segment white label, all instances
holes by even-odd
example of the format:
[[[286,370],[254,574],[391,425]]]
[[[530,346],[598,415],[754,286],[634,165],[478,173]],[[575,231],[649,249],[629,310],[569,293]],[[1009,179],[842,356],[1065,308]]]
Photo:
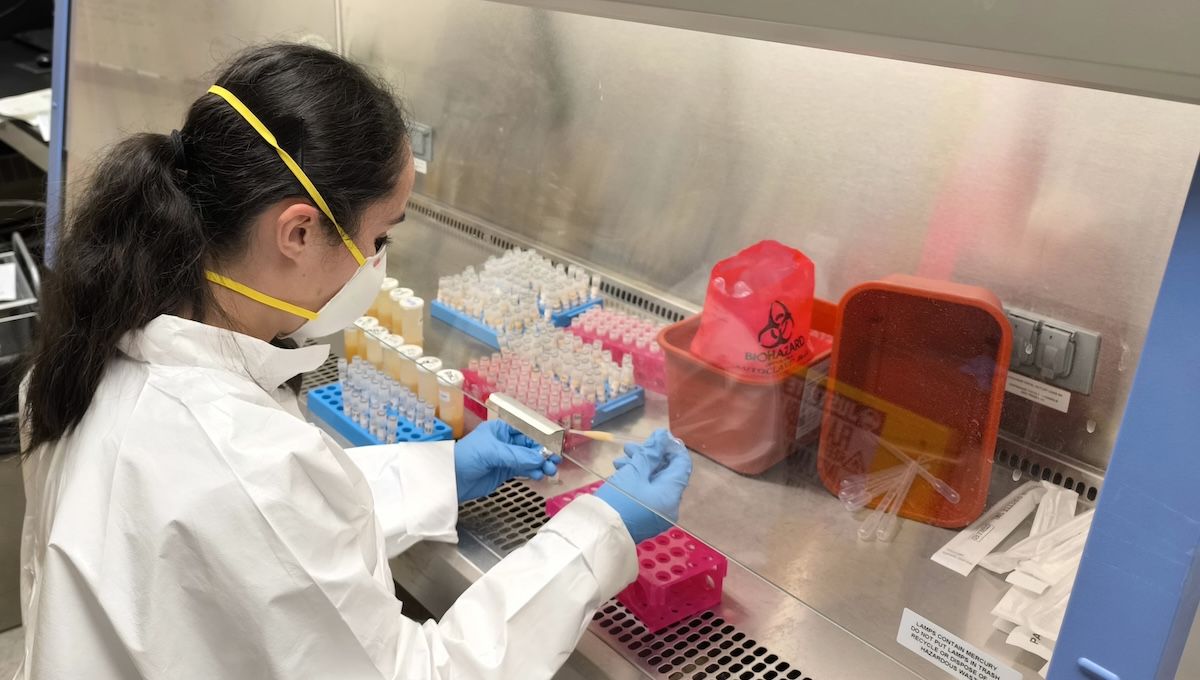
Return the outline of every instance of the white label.
[[[0,300],[7,301],[15,300],[17,295],[16,284],[16,263],[5,263],[0,265]]]
[[[1071,395],[1069,391],[1047,384],[1021,374],[1010,372],[1007,379],[1006,391],[1034,402],[1054,409],[1064,413],[1068,412]]]
[[[417,172],[423,174],[427,174],[427,161],[423,159],[419,158],[414,158],[414,167]]]
[[[905,608],[897,638],[897,642],[933,663],[959,680],[1022,680],[1022,674],[1012,668],[1001,665],[998,661],[909,609]]]

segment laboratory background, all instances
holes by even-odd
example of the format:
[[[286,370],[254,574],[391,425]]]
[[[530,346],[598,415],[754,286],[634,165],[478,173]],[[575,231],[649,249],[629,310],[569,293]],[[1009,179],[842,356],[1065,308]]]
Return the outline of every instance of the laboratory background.
[[[557,678],[790,679],[1200,680],[1200,526],[1200,462],[1193,433],[1200,380],[1195,292],[1200,276],[1200,5],[1190,0],[811,2],[688,0],[195,0],[0,0],[0,363],[5,373],[0,443],[15,452],[19,363],[38,331],[40,277],[53,267],[58,225],[101,152],[134,131],[170,132],[228,57],[266,41],[298,41],[338,52],[384,76],[408,108],[418,178],[405,221],[392,229],[385,281],[369,314],[331,339],[334,355],[302,382],[307,417],[348,445],[457,438],[489,418],[507,419],[565,459],[555,478],[515,481],[459,509],[458,544],[418,543],[390,562],[407,609],[437,619],[474,580],[531,537],[554,513],[610,475],[622,444],[667,426],[693,452],[695,469],[675,526],[638,546],[639,577],[599,610]],[[8,677],[23,653],[17,573],[23,501],[19,458],[0,461],[0,677]]]

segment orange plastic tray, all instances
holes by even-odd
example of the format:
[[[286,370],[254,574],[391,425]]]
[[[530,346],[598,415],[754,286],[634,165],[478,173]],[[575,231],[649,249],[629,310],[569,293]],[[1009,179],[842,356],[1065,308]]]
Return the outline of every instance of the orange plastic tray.
[[[690,317],[663,329],[657,338],[666,355],[666,381],[671,432],[691,448],[740,473],[759,474],[781,461],[802,445],[817,440],[823,409],[825,373],[833,340],[831,334],[837,309],[831,303],[817,299],[814,304],[810,337],[813,355],[806,365],[789,374],[773,377],[747,376],[726,371],[689,352],[691,341],[699,327],[699,316]]]
[[[1011,328],[998,298],[985,288],[899,275],[855,287],[844,296],[838,307],[829,383],[831,393],[825,403],[818,460],[819,473],[825,486],[836,495],[841,480],[850,475],[879,470],[902,464],[880,440],[907,451],[912,457],[927,456],[926,469],[955,489],[962,496],[956,505],[943,498],[924,479],[917,477],[900,511],[901,516],[944,527],[964,527],[984,512],[1010,356]]]

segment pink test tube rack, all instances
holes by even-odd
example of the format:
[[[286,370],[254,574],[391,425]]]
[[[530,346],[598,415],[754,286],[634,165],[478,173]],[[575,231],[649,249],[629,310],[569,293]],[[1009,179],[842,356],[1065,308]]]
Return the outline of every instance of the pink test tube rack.
[[[507,393],[538,411],[551,420],[564,426],[575,429],[590,429],[596,409],[595,404],[583,400],[575,393],[532,368],[527,361],[497,354],[471,361],[464,370],[464,391],[467,396],[466,407],[482,419],[487,419],[485,404],[491,394],[498,391]]]
[[[648,390],[665,394],[666,388],[665,354],[657,345],[657,334],[660,329],[648,321],[610,309],[596,307],[573,319],[568,330],[589,343],[599,340],[604,348],[612,353],[614,361],[620,362],[625,354],[632,354],[635,382]]]
[[[637,580],[616,596],[650,631],[657,631],[720,604],[728,566],[726,557],[677,527],[672,528],[637,546],[639,573]],[[551,498],[546,501],[546,514],[552,517],[576,497],[594,492],[605,482],[601,481]]]

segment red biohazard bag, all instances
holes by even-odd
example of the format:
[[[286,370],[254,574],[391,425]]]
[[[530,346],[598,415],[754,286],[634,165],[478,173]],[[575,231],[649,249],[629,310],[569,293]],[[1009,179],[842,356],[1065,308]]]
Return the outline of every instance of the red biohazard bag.
[[[801,365],[810,356],[809,335],[814,295],[814,265],[802,252],[772,240],[764,240],[718,263],[712,270],[699,327],[691,346],[692,353],[714,365],[730,372],[747,376],[770,377],[788,373]]]

